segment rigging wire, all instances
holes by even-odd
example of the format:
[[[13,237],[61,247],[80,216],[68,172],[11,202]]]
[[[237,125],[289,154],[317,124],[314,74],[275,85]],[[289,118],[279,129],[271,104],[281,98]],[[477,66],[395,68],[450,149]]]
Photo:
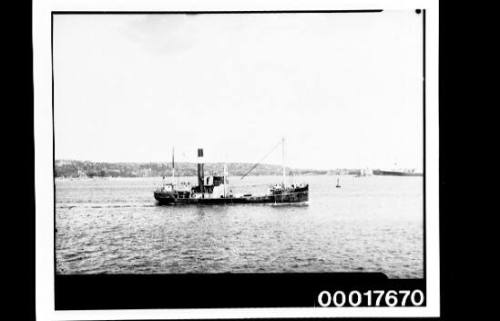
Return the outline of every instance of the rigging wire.
[[[240,178],[241,180],[244,178],[259,165],[260,165],[260,163],[272,153],[276,148],[282,144],[282,141],[280,141],[274,146],[273,146],[271,150],[262,158],[256,163]]]

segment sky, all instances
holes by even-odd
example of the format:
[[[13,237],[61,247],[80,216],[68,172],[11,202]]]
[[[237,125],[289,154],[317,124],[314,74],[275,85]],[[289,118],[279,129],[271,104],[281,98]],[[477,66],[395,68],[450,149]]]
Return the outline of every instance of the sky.
[[[263,14],[131,15],[55,15],[53,24],[55,158],[115,162],[143,162],[170,161],[173,147],[177,161],[196,161],[196,148],[204,148],[206,161],[235,162],[257,162],[285,136],[285,164],[295,168],[329,169],[340,168],[422,168],[423,149],[422,70],[422,17],[411,10],[376,13]],[[282,154],[279,148],[263,162],[281,164]]]

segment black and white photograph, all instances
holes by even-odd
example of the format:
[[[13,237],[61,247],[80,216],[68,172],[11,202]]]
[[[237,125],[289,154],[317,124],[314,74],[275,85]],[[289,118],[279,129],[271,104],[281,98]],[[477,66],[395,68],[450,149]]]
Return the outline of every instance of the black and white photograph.
[[[427,247],[429,231],[438,231],[427,218],[429,179],[428,125],[435,123],[426,117],[428,95],[426,85],[426,7],[388,8],[376,7],[347,10],[95,10],[50,10],[50,114],[44,114],[52,152],[45,176],[54,198],[46,200],[53,208],[51,215],[53,248],[52,276],[56,282],[56,310],[79,310],[78,305],[64,304],[78,288],[62,280],[77,280],[78,284],[118,278],[227,278],[283,278],[347,275],[345,281],[357,275],[378,277],[382,283],[395,284],[396,296],[371,294],[376,288],[349,286],[344,289],[345,304],[327,283],[310,296],[310,307],[374,306],[426,307],[429,300]],[[279,307],[274,305],[248,305],[240,307]],[[405,289],[404,282],[418,285]]]
[[[422,178],[423,140],[421,18],[414,10],[378,13],[316,14],[241,14],[54,15],[54,104],[57,273],[167,273],[380,271],[397,278],[423,277],[423,182]],[[359,35],[353,39],[352,29]]]

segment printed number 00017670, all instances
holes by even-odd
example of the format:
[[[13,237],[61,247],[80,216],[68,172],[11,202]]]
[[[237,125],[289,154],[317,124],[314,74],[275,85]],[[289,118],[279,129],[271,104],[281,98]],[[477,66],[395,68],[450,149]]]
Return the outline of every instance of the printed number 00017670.
[[[363,293],[356,290],[351,291],[347,294],[343,291],[333,291],[333,294],[328,291],[323,291],[318,294],[318,302],[321,307],[327,307],[331,306],[338,307],[348,306],[352,307],[363,306],[386,306],[390,307],[399,306],[421,306],[424,301],[424,293],[419,289],[411,291],[409,290],[391,290],[387,291],[383,290],[369,290]]]

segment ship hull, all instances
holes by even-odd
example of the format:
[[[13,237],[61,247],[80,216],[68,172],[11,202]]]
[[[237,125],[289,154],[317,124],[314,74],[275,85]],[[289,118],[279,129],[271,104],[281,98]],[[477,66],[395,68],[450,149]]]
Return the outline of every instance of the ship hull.
[[[162,192],[155,192],[154,196],[159,205],[214,205],[237,204],[256,204],[299,203],[308,201],[308,186],[304,187],[291,190],[259,196],[249,196],[218,198],[205,198],[179,197],[174,193],[170,192],[166,193]]]
[[[374,175],[385,176],[422,176],[422,173],[413,173],[407,172],[393,171],[375,170],[373,172]]]

